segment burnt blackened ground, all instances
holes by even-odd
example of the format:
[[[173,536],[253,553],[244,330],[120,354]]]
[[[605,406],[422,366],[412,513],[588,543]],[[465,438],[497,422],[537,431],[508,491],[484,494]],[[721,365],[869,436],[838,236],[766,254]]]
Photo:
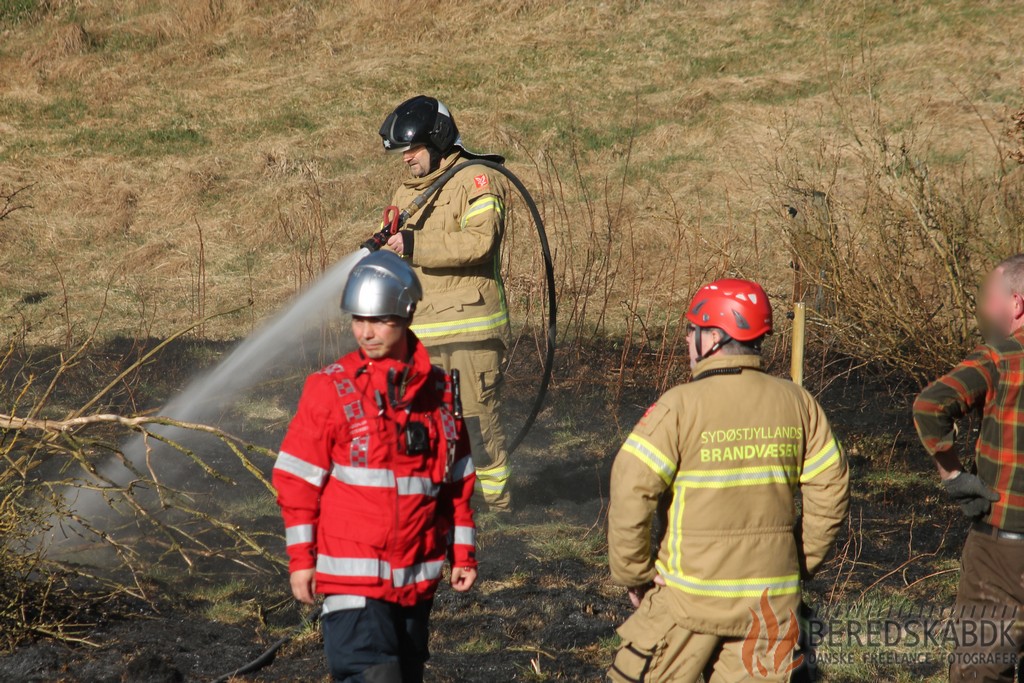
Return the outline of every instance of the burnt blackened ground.
[[[428,681],[600,681],[616,645],[614,630],[631,612],[622,590],[608,580],[604,519],[611,462],[622,439],[657,393],[640,383],[611,390],[601,383],[565,380],[554,389],[536,427],[514,459],[516,512],[511,518],[480,514],[481,580],[472,594],[459,595],[442,585],[435,604]],[[246,663],[283,635],[297,633],[269,666],[237,681],[327,681],[317,628],[301,625],[307,616],[289,597],[284,572],[252,573],[226,563],[204,564],[190,572],[158,564],[144,583],[149,600],[122,599],[84,609],[77,634],[99,645],[60,644],[43,637],[0,659],[0,681],[212,681]],[[847,449],[854,478],[850,521],[840,534],[836,552],[818,577],[806,585],[807,602],[823,613],[851,604],[951,604],[957,576],[956,564],[966,525],[942,496],[929,460],[917,444],[908,412],[911,387],[892,388],[849,377],[829,381],[820,397]],[[272,499],[255,489],[236,492],[220,502],[220,514],[252,529],[276,535],[281,532]],[[822,668],[828,681],[939,680],[942,666],[926,662],[913,668],[886,664]],[[294,400],[297,387],[266,388],[246,425],[267,444],[277,439],[285,424],[276,410]],[[169,377],[148,367],[135,381],[131,396],[162,393]],[[513,394],[517,414],[524,414],[528,397]],[[279,539],[269,543],[283,553]]]
[[[613,646],[613,628],[628,615],[624,594],[607,581],[602,499],[593,496],[581,502],[580,489],[597,492],[598,473],[605,477],[610,454],[599,459],[596,469],[589,453],[579,450],[564,455],[565,467],[553,473],[544,463],[552,454],[521,457],[523,475],[516,493],[519,510],[511,518],[480,514],[481,581],[470,595],[460,595],[443,586],[435,602],[430,681],[599,680]],[[254,658],[269,644],[301,622],[304,616],[287,598],[287,577],[238,578],[237,572],[225,571],[221,578],[211,573],[195,578],[169,576],[150,590],[174,595],[151,606],[143,602],[122,605],[81,633],[101,647],[56,644],[45,640],[25,646],[0,661],[0,680],[33,681],[148,681],[213,680]],[[308,628],[282,649],[273,665],[240,680],[267,681],[326,681],[321,642],[316,631]]]

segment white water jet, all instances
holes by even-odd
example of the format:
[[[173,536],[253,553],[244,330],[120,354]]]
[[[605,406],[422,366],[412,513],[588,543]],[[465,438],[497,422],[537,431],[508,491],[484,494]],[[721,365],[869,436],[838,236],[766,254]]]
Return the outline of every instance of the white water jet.
[[[158,412],[160,416],[183,422],[201,422],[212,411],[221,412],[230,398],[252,387],[265,377],[269,368],[294,353],[311,324],[321,322],[328,307],[339,308],[342,290],[354,265],[370,252],[366,249],[360,249],[333,265],[308,289],[299,295],[283,310],[248,337],[211,371],[195,380]],[[137,437],[138,444],[128,444],[126,455],[141,447],[141,437]]]
[[[341,295],[351,270],[369,251],[363,247],[334,264],[315,282],[245,339],[211,370],[194,379],[159,411],[158,415],[172,420],[218,426],[222,417],[249,390],[281,372],[309,372],[308,362],[301,363],[305,343],[312,329],[320,329],[324,321],[339,317]],[[170,447],[160,447],[159,457],[150,459],[145,438],[140,435],[130,439],[123,447],[123,454],[136,469],[155,471],[163,484],[174,486],[198,474],[195,465],[173,456],[177,453]],[[112,505],[104,491],[88,488],[70,488],[66,494],[67,507],[86,521],[111,513]],[[132,473],[120,462],[112,458],[97,469],[103,477],[122,487],[133,479]],[[62,541],[82,536],[75,532],[76,525],[60,520],[63,533],[54,528],[47,545],[59,555]],[[150,431],[180,443],[202,437],[188,430],[166,426],[151,426]],[[350,339],[343,335],[339,348],[326,350],[342,354],[350,348]],[[157,502],[146,494],[139,502],[148,505]],[[193,448],[202,458],[204,448]],[[317,352],[325,352],[317,339]],[[129,495],[139,496],[145,487]]]

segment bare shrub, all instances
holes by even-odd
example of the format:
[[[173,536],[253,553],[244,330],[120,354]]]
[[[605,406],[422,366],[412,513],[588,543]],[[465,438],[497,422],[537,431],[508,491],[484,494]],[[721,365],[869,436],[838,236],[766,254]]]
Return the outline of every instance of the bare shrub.
[[[1021,180],[1001,166],[932,164],[933,148],[922,138],[919,124],[895,130],[875,107],[868,122],[853,132],[854,145],[832,138],[820,140],[815,154],[800,156],[788,142],[789,131],[777,126],[778,157],[772,162],[768,177],[769,192],[778,199],[776,220],[789,239],[797,274],[796,297],[809,302],[816,341],[835,352],[892,372],[923,379],[954,364],[980,338],[975,318],[975,296],[983,276],[998,260],[1020,249],[1024,225],[1024,212],[1016,200]]]
[[[287,210],[279,205],[277,213],[276,226],[289,248],[291,261],[289,270],[293,274],[296,292],[317,279],[333,262],[331,241],[327,235],[327,221],[320,184],[313,169],[306,167],[301,170],[308,183],[302,190],[297,206]]]
[[[0,597],[0,652],[11,648],[27,638],[40,635],[88,644],[82,634],[89,626],[78,613],[93,601],[123,594],[145,601],[151,600],[151,586],[144,576],[153,565],[180,566],[194,572],[203,562],[222,561],[254,572],[275,572],[282,560],[264,546],[267,533],[240,526],[199,501],[190,488],[203,481],[235,486],[240,475],[271,497],[274,492],[264,473],[275,454],[210,426],[183,423],[148,415],[127,416],[96,411],[108,395],[176,338],[191,331],[184,330],[141,356],[75,410],[53,419],[52,397],[61,393],[62,383],[88,350],[89,342],[61,358],[41,386],[28,367],[20,367],[13,347],[0,360],[3,395],[14,398],[0,415]],[[46,551],[51,536],[63,536],[84,549],[112,558],[112,564],[92,575],[80,565],[71,565]],[[185,440],[189,433],[201,433],[213,438],[235,463],[233,476],[212,465]],[[145,453],[128,453],[123,445],[140,438]],[[175,480],[167,481],[168,460],[174,460]],[[110,519],[117,519],[119,530],[114,533]]]
[[[696,209],[685,210],[673,191],[646,183],[634,184],[632,153],[636,130],[617,149],[622,162],[594,178],[576,135],[565,135],[560,146],[553,145],[530,157],[534,173],[527,183],[533,188],[545,220],[554,256],[557,286],[559,354],[572,380],[588,387],[599,381],[612,389],[609,398],[617,402],[626,387],[656,387],[660,392],[685,378],[689,372],[684,313],[697,287],[711,280],[728,275],[761,278],[753,269],[760,259],[758,240],[739,238],[747,233],[732,224],[704,226],[699,196]],[[652,195],[660,199],[656,209],[641,211]],[[539,264],[530,267],[539,274]]]

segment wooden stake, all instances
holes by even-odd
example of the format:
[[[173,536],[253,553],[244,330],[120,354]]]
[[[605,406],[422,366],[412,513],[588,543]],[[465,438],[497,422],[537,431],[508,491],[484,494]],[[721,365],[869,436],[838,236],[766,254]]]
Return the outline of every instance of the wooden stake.
[[[792,333],[791,374],[792,381],[802,386],[803,382],[804,366],[805,336],[806,306],[805,302],[797,302],[794,306]]]

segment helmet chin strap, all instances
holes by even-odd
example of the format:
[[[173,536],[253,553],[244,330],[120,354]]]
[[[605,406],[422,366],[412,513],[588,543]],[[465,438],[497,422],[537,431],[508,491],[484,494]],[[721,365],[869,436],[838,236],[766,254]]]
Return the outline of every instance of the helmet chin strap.
[[[433,145],[429,145],[427,146],[430,162],[429,174],[437,171],[446,155]]]
[[[697,352],[698,362],[703,361],[717,352],[725,345],[732,341],[731,336],[721,330],[721,336],[718,341],[713,344],[705,353],[703,350],[703,333],[705,328],[697,328],[695,343]]]

